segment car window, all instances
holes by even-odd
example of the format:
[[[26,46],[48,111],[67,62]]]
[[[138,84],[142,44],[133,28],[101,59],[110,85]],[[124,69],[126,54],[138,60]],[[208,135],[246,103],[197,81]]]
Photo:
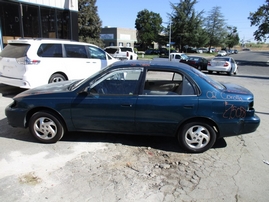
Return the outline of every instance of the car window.
[[[26,56],[26,54],[30,46],[29,44],[8,44],[2,51],[0,54],[0,56],[4,57],[13,58],[20,58]]]
[[[132,52],[132,48],[124,47],[119,48],[121,49],[121,52],[128,52],[126,51]]]
[[[90,46],[88,46],[89,51],[90,55],[90,58],[105,60],[106,60],[106,55],[105,51],[102,50],[96,47]]]
[[[40,57],[62,57],[62,45],[60,44],[41,44],[37,52],[37,55]]]
[[[182,54],[181,57],[183,60],[187,60],[188,58],[188,56],[184,54]]]
[[[98,80],[92,85],[90,89],[91,93],[96,93],[102,95],[134,95],[137,90],[139,83],[140,76],[142,72],[142,69],[123,69],[121,70],[117,70],[110,73],[106,75],[102,78]]]
[[[217,58],[213,58],[213,61],[229,61],[229,58],[226,58],[221,57]]]
[[[160,71],[148,71],[146,75],[146,77],[143,92],[144,95],[182,95],[182,91],[184,76],[176,72]]]
[[[86,50],[84,45],[78,45],[66,44],[64,45],[66,52],[66,56],[70,58],[88,58]]]

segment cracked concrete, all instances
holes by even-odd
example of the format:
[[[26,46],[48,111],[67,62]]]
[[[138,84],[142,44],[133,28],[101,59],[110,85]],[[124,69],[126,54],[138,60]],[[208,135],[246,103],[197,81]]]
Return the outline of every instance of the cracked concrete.
[[[27,130],[13,128],[8,125],[2,110],[12,101],[7,97],[1,97],[0,130],[0,200],[7,202],[25,201],[30,202],[55,201],[120,202],[174,202],[213,202],[217,201],[230,202],[248,202],[252,201],[267,202],[269,197],[269,166],[262,161],[269,160],[269,137],[267,131],[269,121],[268,100],[269,86],[269,80],[254,80],[238,77],[235,81],[249,89],[255,94],[255,108],[262,121],[260,126],[256,132],[240,136],[227,138],[219,140],[213,148],[202,154],[189,154],[181,151],[175,139],[160,137],[145,137],[103,134],[73,133],[68,135],[56,144],[39,144],[32,138]],[[233,77],[226,77],[215,76],[217,80],[233,81]]]

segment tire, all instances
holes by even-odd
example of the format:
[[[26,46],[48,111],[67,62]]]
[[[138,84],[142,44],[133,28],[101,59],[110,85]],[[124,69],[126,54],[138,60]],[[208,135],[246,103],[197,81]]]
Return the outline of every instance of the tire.
[[[65,131],[64,126],[61,121],[59,117],[54,113],[46,111],[41,111],[34,114],[33,114],[29,121],[29,130],[32,135],[38,140],[41,142],[46,143],[54,143],[60,140],[63,136]]]
[[[50,83],[59,82],[67,80],[67,79],[64,75],[56,73],[57,74],[54,74],[50,77],[49,82]]]
[[[233,74],[233,68],[231,68],[231,69],[227,74],[230,76],[234,75]]]
[[[211,148],[214,144],[216,140],[216,133],[213,128],[213,127],[208,124],[204,122],[189,122],[191,123],[186,123],[179,131],[178,136],[178,140],[181,147],[185,150],[192,153],[200,153],[205,151]]]
[[[234,75],[237,75],[238,73],[238,67],[234,73]]]

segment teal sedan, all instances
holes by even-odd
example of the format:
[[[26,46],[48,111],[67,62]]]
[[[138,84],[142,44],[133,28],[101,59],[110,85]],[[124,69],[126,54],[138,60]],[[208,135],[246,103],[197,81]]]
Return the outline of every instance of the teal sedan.
[[[151,135],[171,136],[177,138],[181,148],[189,152],[197,153],[206,151],[213,146],[217,138],[239,135],[254,132],[260,124],[260,118],[255,114],[254,105],[254,95],[244,87],[233,84],[220,83],[194,68],[182,63],[153,61],[119,61],[105,68],[88,78],[81,80],[66,81],[49,84],[25,91],[15,96],[13,103],[6,107],[5,111],[9,124],[14,127],[29,128],[30,133],[38,140],[44,143],[54,143],[60,140],[65,133],[72,131],[81,131],[124,134]]]

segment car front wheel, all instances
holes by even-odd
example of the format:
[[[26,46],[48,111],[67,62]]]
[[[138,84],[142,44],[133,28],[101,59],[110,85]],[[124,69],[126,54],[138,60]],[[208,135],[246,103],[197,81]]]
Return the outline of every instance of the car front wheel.
[[[41,111],[34,114],[33,114],[29,121],[29,130],[32,135],[38,140],[41,142],[46,143],[54,143],[61,139],[63,137],[64,131],[65,133],[64,127],[57,114],[47,111]]]
[[[206,123],[202,122],[189,122],[191,123],[186,123],[179,131],[178,136],[178,140],[181,147],[188,152],[197,153],[203,152],[211,148],[214,144],[216,140],[216,133],[213,128],[213,127]]]

